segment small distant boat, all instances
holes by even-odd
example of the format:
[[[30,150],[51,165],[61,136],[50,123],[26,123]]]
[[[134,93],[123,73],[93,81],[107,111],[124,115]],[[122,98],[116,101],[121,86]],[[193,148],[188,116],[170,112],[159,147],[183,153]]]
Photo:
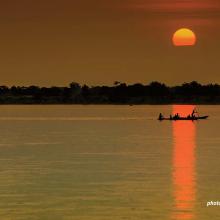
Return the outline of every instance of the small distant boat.
[[[187,116],[188,117],[183,117],[179,115],[179,113],[174,114],[176,115],[170,115],[169,119],[167,116],[167,118],[162,115],[162,113],[160,113],[158,119],[159,121],[168,120],[172,121],[187,120],[189,121],[202,120],[206,119],[210,116],[204,115],[206,116],[200,116],[196,110],[197,109],[193,109],[192,113]]]
[[[172,121],[185,120],[192,120],[190,121],[199,120],[203,120],[208,118],[210,116],[196,116],[192,117],[181,117],[175,118],[177,117],[163,118],[158,118],[159,121],[168,120]]]

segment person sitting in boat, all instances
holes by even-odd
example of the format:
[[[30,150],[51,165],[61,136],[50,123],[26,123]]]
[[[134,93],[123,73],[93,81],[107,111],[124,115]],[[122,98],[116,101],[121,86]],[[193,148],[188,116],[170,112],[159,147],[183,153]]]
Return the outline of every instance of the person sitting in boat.
[[[193,118],[197,117],[196,116],[195,114],[197,113],[195,109],[193,109],[191,116]]]
[[[173,118],[175,119],[179,119],[180,118],[179,113],[176,113]]]
[[[161,112],[159,115],[159,119],[158,117],[159,120],[163,120],[164,118]]]

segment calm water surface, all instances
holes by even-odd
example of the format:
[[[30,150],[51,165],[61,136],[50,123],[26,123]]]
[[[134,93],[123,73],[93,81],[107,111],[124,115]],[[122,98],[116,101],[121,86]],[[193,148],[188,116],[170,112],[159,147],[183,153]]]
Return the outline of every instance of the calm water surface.
[[[190,113],[194,106],[0,106],[0,219],[7,220],[53,220],[117,220],[121,219],[130,220],[179,220],[184,219],[193,220],[220,219],[220,207],[206,207],[206,202],[220,200],[220,139],[219,135],[220,123],[220,106],[196,106],[201,114],[207,114],[211,116],[209,120],[195,122],[187,121],[172,122],[168,121],[160,122],[155,120],[161,111],[166,115],[177,112],[184,114]]]

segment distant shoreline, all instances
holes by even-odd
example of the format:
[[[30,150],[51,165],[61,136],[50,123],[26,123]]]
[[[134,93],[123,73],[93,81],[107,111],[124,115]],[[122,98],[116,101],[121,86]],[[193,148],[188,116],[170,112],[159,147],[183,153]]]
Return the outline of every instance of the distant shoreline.
[[[170,87],[160,82],[152,82],[149,84],[145,85],[138,83],[130,85],[116,81],[113,86],[94,86],[90,87],[86,85],[81,85],[72,81],[67,87],[46,87],[30,86],[26,87],[16,86],[9,87],[5,86],[0,86],[0,105],[166,105],[181,104],[185,105],[189,104],[202,105],[220,105],[220,85],[216,84],[212,84],[202,85],[195,81],[192,82]]]
[[[20,103],[0,103],[0,106],[15,105],[29,105],[29,106],[33,105],[40,106],[44,106],[48,105],[51,106],[55,105],[68,106],[66,105],[73,106],[131,106],[129,107],[136,106],[143,106],[147,105],[150,106],[154,106],[161,105],[159,106],[168,105],[211,105],[215,106],[220,105],[220,101],[219,103],[194,103],[176,103],[178,102],[170,103],[136,103],[132,104],[122,103],[87,103],[89,104],[81,103],[28,103],[22,102]]]

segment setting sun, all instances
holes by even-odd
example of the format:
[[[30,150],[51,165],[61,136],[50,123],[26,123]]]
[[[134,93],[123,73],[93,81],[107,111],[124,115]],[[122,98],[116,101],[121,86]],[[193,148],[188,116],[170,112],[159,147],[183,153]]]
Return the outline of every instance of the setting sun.
[[[196,37],[195,33],[191,30],[186,28],[182,28],[178,30],[174,33],[172,40],[173,40],[173,44],[176,46],[191,46],[195,45],[196,41]]]

